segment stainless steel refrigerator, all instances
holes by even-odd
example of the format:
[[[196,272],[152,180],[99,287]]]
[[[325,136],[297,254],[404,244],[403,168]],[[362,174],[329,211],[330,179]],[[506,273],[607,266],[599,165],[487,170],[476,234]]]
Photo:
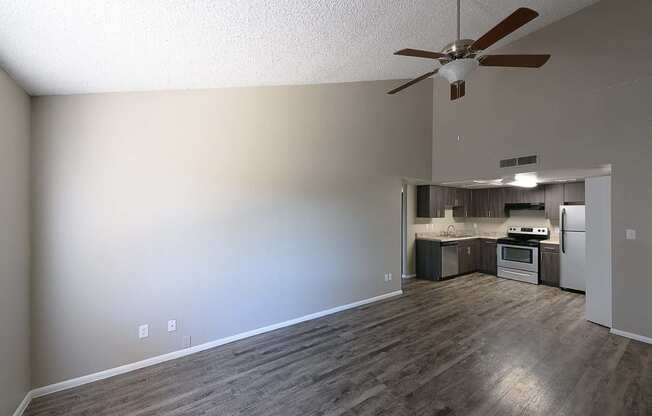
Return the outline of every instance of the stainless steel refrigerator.
[[[560,206],[560,286],[565,289],[571,289],[586,292],[586,248],[585,205],[567,206]]]

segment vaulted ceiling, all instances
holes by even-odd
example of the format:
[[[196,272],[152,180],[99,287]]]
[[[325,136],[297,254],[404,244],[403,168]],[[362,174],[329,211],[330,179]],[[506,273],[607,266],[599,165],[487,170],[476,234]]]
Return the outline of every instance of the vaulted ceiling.
[[[429,71],[436,65],[428,60],[392,56],[395,50],[408,47],[438,51],[455,37],[456,9],[454,0],[101,0],[0,0],[0,65],[32,95],[272,85],[290,85],[407,78]],[[476,39],[517,7],[526,6],[537,10],[541,16],[498,44],[494,48],[514,40],[592,4],[598,0],[462,0],[462,37]]]

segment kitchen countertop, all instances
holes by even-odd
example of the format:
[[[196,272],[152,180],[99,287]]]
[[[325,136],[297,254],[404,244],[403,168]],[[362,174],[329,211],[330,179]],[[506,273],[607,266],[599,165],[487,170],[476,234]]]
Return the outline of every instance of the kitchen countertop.
[[[505,237],[504,235],[486,235],[468,236],[452,237],[440,236],[434,233],[416,233],[416,239],[421,240],[426,240],[443,242],[458,241],[470,240],[475,239],[485,239],[496,240]]]
[[[547,239],[549,240],[544,240],[540,242],[543,244],[550,244],[559,245],[559,240]]]

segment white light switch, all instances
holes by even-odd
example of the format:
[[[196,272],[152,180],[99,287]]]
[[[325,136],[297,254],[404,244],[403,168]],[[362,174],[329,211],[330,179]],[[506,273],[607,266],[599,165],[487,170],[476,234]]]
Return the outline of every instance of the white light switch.
[[[626,239],[629,240],[636,240],[636,230],[632,229],[627,229],[626,232]]]
[[[168,323],[168,327],[167,327],[168,332],[172,332],[176,331],[177,327],[177,325],[176,320],[169,320]]]
[[[148,337],[148,325],[146,324],[142,325],[140,325],[139,328],[138,334],[140,339]]]

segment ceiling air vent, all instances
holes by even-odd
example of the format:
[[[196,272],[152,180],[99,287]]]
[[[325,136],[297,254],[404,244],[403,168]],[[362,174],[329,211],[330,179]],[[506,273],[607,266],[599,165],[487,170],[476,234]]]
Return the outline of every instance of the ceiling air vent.
[[[528,156],[520,157],[518,159],[518,165],[520,166],[525,165],[536,164],[537,162],[537,156],[535,155],[530,155],[532,156]]]
[[[506,168],[520,166],[531,165],[537,163],[537,155],[531,155],[529,156],[518,157],[516,158],[504,159],[500,161],[500,168]]]

